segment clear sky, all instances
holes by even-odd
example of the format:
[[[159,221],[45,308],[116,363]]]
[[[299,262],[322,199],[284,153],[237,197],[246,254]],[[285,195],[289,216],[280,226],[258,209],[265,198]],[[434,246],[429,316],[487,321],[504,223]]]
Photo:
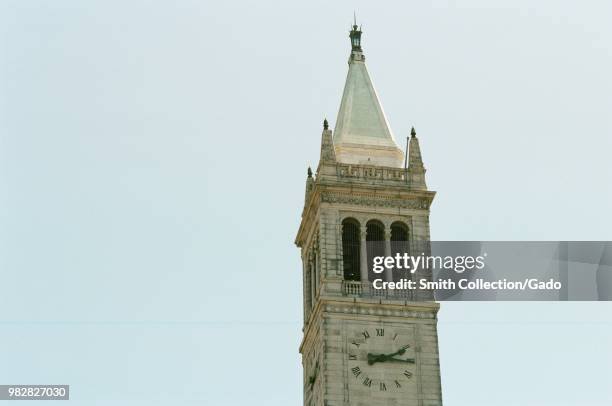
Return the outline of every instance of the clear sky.
[[[301,405],[301,366],[297,350],[301,336],[301,265],[293,240],[300,220],[307,165],[316,166],[323,117],[334,126],[349,56],[348,31],[354,9],[363,28],[363,45],[369,69],[399,144],[403,146],[412,125],[418,130],[430,188],[439,191],[432,209],[432,238],[439,240],[612,240],[612,164],[612,77],[612,7],[608,1],[303,1],[40,1],[4,0],[0,5],[0,384],[71,384],[71,405]],[[612,357],[612,305],[604,303],[444,303],[439,325],[443,394],[446,405],[609,405],[612,399],[609,380]]]

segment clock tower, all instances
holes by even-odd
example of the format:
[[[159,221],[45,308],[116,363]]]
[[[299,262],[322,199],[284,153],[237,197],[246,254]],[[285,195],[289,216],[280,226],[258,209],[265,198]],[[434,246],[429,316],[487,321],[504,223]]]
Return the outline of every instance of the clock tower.
[[[429,270],[421,269],[414,274],[396,269],[385,269],[382,273],[374,272],[373,258],[377,256],[394,256],[398,253],[429,254],[429,212],[435,193],[427,189],[419,142],[413,127],[406,154],[396,143],[367,70],[361,43],[361,29],[355,24],[350,32],[351,47],[346,82],[333,133],[326,119],[323,126],[319,164],[315,173],[308,169],[302,218],[295,242],[300,249],[303,266],[303,284],[304,334],[300,349],[302,355],[304,406],[374,406],[378,405],[417,406],[442,406],[437,331],[437,314],[439,307],[430,291],[401,289],[393,290],[377,289],[372,281],[396,281],[431,277]]]

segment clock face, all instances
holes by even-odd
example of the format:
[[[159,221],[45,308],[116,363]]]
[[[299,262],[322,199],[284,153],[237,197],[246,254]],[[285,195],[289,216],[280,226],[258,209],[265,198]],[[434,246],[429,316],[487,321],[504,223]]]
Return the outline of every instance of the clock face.
[[[414,377],[416,364],[414,342],[414,336],[412,326],[404,326],[397,328],[386,326],[365,326],[361,329],[354,330],[347,343],[348,352],[349,384],[353,389],[369,390],[389,393],[404,392],[414,385]]]

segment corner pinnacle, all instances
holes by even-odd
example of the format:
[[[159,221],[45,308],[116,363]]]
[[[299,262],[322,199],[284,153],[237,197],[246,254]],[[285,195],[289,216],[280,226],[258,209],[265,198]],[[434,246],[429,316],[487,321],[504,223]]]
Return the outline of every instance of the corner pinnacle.
[[[329,126],[327,119],[325,118],[323,122],[323,126],[324,130],[328,130]]]
[[[411,131],[411,135],[412,137],[416,137],[416,132],[414,127],[412,127]]]

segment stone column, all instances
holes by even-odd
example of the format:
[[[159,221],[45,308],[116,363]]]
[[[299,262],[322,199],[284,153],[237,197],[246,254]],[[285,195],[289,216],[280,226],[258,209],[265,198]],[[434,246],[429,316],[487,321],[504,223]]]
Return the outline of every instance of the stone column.
[[[385,257],[391,257],[391,231],[392,230],[388,229],[385,232],[385,242],[384,240],[385,248]],[[394,281],[393,280],[392,268],[385,268],[385,281],[390,282]]]
[[[366,231],[361,231],[360,258],[360,270],[361,282],[368,282],[368,267],[367,250],[366,235]]]

